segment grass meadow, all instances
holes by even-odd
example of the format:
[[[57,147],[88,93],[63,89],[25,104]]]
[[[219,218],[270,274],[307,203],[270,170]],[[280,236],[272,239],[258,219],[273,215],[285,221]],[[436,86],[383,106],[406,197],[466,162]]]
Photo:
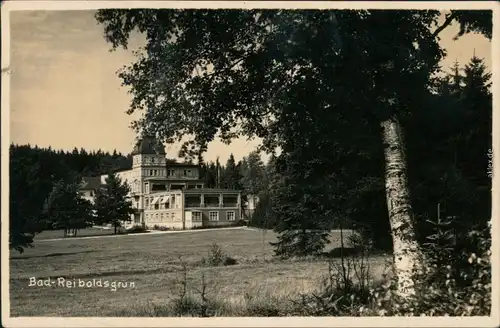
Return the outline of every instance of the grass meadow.
[[[114,229],[110,228],[109,229],[91,228],[87,228],[85,229],[80,229],[78,232],[77,237],[82,237],[101,236],[114,235]],[[42,232],[36,236],[36,241],[53,239],[57,239],[64,238],[64,232],[61,230],[47,230]]]
[[[268,303],[285,304],[284,300],[296,299],[302,293],[309,293],[319,289],[322,280],[328,273],[329,261],[341,261],[337,259],[317,258],[284,260],[273,257],[273,250],[269,242],[276,241],[274,232],[243,227],[238,229],[228,229],[159,234],[154,233],[83,239],[50,240],[47,234],[35,240],[35,247],[28,249],[22,254],[11,250],[10,269],[10,286],[11,316],[173,316],[171,309],[178,298],[186,292],[195,294],[203,292],[204,297],[223,304],[215,315],[224,316],[249,315],[248,309],[251,305]],[[61,276],[67,280],[78,279],[89,281],[99,278],[103,281],[128,283],[128,287],[118,288],[114,291],[110,288],[98,287],[66,288],[53,283],[49,286],[28,286],[32,277],[43,279],[51,278],[54,283]],[[223,252],[235,260],[234,265],[222,266],[207,266],[204,261],[214,243],[220,246]],[[375,281],[387,271],[387,256],[371,256],[369,261]],[[329,250],[340,246],[340,233],[332,232]],[[60,238],[58,233],[50,238]]]

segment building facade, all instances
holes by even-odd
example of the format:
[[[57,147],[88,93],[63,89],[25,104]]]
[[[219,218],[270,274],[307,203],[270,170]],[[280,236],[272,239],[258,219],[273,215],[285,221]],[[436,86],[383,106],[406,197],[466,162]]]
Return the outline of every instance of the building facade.
[[[232,225],[242,217],[241,208],[241,191],[234,190],[205,188],[205,183],[200,178],[199,166],[193,164],[177,163],[167,163],[164,146],[153,137],[146,136],[137,142],[132,153],[133,161],[132,169],[115,173],[130,186],[129,197],[135,211],[131,222],[126,226],[142,225],[148,228],[163,227],[178,229],[189,229],[199,227],[222,226]],[[84,178],[81,190],[83,197],[92,201],[96,190],[106,183],[107,174],[100,177]]]

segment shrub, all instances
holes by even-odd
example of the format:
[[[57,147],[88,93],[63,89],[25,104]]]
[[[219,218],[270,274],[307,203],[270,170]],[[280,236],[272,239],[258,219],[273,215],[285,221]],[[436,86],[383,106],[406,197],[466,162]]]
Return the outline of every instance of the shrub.
[[[163,226],[155,225],[153,226],[153,230],[164,231],[168,231],[172,230],[171,228]]]
[[[404,298],[399,297],[395,294],[396,286],[396,281],[392,280],[373,291],[371,310],[367,309],[366,314],[375,311],[378,315],[421,316],[489,316],[491,309],[491,253],[490,249],[491,237],[489,229],[485,229],[481,231],[473,231],[468,234],[467,239],[476,240],[477,250],[473,253],[469,253],[465,261],[460,260],[462,254],[457,252],[454,259],[449,258],[451,253],[441,237],[449,235],[440,230],[428,237],[432,242],[428,243],[427,255],[429,264],[424,273],[415,274],[416,282],[416,295]],[[450,261],[447,266],[445,261]],[[442,225],[438,230],[443,229]]]
[[[330,263],[328,276],[324,279],[318,292],[309,294],[303,294],[298,301],[293,301],[296,315],[317,316],[352,316],[359,315],[358,309],[362,306],[366,306],[369,302],[370,296],[369,291],[370,281],[366,280],[359,280],[351,276],[345,276],[341,268],[337,265]],[[357,266],[358,262],[352,261],[352,265]]]
[[[210,266],[219,266],[223,265],[226,266],[233,265],[237,264],[237,260],[225,254],[222,249],[218,244],[214,243],[208,253],[208,257],[202,259],[202,264]]]
[[[197,298],[190,296],[185,297],[174,300],[173,305],[173,312],[175,316],[181,316],[204,317],[214,317],[220,306],[217,302],[210,300],[198,300]]]
[[[298,301],[293,301],[295,310],[294,311],[297,315],[320,316],[348,316],[359,315],[359,308],[368,305],[370,301],[370,289],[373,284],[368,258],[370,249],[357,238],[349,238],[350,248],[358,250],[349,254],[342,252],[340,261],[329,261],[328,275],[322,280],[322,285],[317,292],[301,296]]]
[[[140,226],[136,225],[126,230],[125,232],[130,234],[135,233],[147,233],[148,231],[142,226]]]
[[[190,285],[189,272],[187,264],[179,257],[182,269],[181,270],[182,276],[179,282],[180,286],[179,295],[173,301],[173,315],[180,316],[209,317],[218,315],[222,308],[222,304],[216,301],[211,293],[214,292],[212,284],[206,278],[205,272],[202,272],[201,277],[201,284],[199,288]],[[197,294],[197,298],[192,294]]]
[[[225,266],[235,265],[237,264],[237,260],[231,257],[227,256],[226,256],[224,261],[223,264]]]
[[[245,220],[239,219],[241,220],[238,220],[234,223],[230,226],[236,227],[247,226],[247,221]]]

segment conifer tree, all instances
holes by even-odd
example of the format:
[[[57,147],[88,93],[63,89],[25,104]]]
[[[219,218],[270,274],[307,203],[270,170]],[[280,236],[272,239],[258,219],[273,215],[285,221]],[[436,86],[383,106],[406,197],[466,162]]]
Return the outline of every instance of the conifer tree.
[[[115,174],[111,172],[106,179],[106,184],[100,189],[96,193],[94,206],[96,215],[96,221],[101,224],[111,224],[114,228],[114,232],[116,235],[118,227],[121,227],[123,222],[131,222],[131,216],[134,212],[131,201],[127,198],[129,191],[129,186],[124,182]]]
[[[48,196],[44,206],[44,212],[45,216],[49,221],[54,229],[64,229],[64,236],[71,235],[76,236],[78,230],[87,227],[92,220],[92,208],[90,202],[82,198],[79,191],[79,183],[65,183],[62,179],[54,184],[52,191]]]
[[[229,189],[240,190],[241,186],[240,179],[241,181],[241,174],[238,166],[235,161],[233,153],[232,155],[231,153],[225,165],[221,179],[221,187],[225,189]]]
[[[249,155],[244,158],[241,165],[241,183],[245,191],[249,195],[257,196],[265,187],[265,168],[261,158],[259,152],[253,150]]]
[[[317,168],[313,161],[309,161],[305,158],[306,152],[297,152],[293,154],[280,155],[280,176],[274,187],[271,200],[273,212],[276,218],[275,232],[278,233],[277,242],[271,243],[275,248],[276,255],[285,257],[294,256],[316,255],[321,253],[328,242],[333,220],[333,213],[330,207],[332,203],[332,182],[328,176],[320,176],[316,174]]]

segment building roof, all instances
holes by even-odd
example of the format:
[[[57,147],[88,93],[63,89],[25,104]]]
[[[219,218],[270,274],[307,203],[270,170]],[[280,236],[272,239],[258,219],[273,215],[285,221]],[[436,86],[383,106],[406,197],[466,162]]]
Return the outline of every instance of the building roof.
[[[135,146],[131,154],[133,155],[146,154],[157,154],[164,155],[166,154],[165,149],[162,143],[161,143],[153,136],[143,136],[145,137],[141,138],[137,141]]]
[[[101,183],[101,178],[99,177],[83,177],[82,180],[82,185],[80,189],[83,190],[96,190],[100,188],[102,184]]]
[[[193,189],[184,189],[183,192],[187,194],[190,193],[194,194],[199,193],[239,193],[242,191],[238,190],[229,189],[209,188],[197,188]]]

